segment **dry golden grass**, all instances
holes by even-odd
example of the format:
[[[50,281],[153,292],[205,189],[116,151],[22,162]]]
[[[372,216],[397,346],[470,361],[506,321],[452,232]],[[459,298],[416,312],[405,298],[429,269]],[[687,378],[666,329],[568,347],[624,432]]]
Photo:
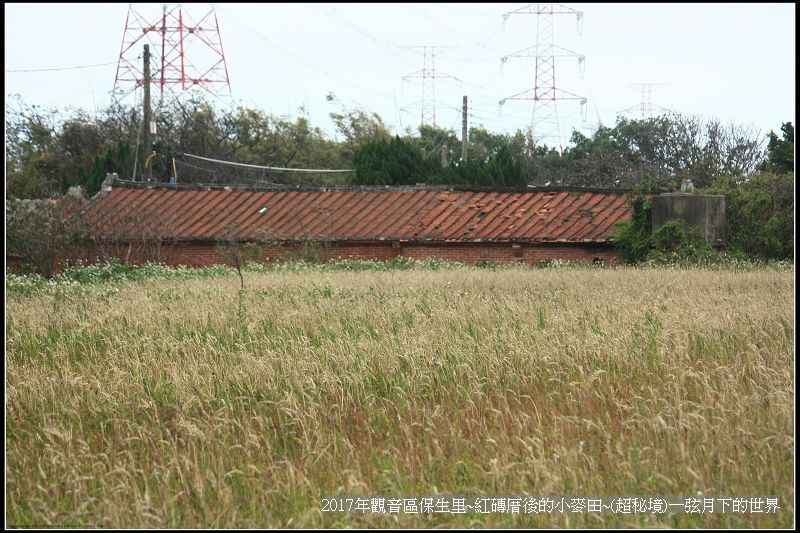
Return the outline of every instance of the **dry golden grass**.
[[[789,527],[794,524],[793,491],[793,271],[714,272],[605,269],[485,271],[465,268],[445,271],[250,273],[241,309],[236,278],[115,284],[10,298],[7,302],[6,413],[8,524],[92,524],[110,527],[216,527],[452,525],[517,526],[726,526]],[[366,515],[321,513],[320,498],[327,495],[576,495],[685,496],[699,493],[721,496],[778,495],[782,511],[776,514],[652,515]]]

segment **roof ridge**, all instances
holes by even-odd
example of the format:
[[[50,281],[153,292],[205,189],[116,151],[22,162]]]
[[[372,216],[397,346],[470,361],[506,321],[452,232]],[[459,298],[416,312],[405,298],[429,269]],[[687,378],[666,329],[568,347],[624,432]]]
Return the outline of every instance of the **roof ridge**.
[[[531,192],[587,192],[613,194],[628,194],[632,189],[624,188],[615,188],[568,186],[553,186],[541,187],[537,186],[515,187],[480,186],[466,185],[379,185],[365,186],[343,185],[311,186],[290,185],[282,186],[263,186],[228,184],[146,182],[117,179],[112,179],[108,186],[115,185],[120,188],[141,189],[194,190],[223,190],[254,191],[261,192],[265,191],[338,192],[389,192],[428,191],[479,192],[484,193],[491,192],[516,193]]]

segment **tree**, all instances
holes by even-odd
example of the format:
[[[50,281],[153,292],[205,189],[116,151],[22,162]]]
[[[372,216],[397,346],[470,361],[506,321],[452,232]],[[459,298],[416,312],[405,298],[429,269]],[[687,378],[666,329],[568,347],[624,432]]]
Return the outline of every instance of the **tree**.
[[[628,196],[628,202],[631,209],[631,217],[627,220],[616,224],[617,230],[614,235],[616,246],[622,255],[626,264],[634,264],[644,260],[650,251],[652,246],[651,238],[652,230],[652,209],[651,202],[638,191]]]
[[[468,133],[468,158],[480,161],[486,161],[502,147],[508,144],[508,135],[491,132],[482,127],[471,127]]]
[[[791,121],[782,124],[781,128],[783,140],[781,139],[772,131],[768,134],[767,159],[761,166],[761,170],[770,171],[776,173],[788,173],[794,171],[794,129]]]
[[[70,261],[74,251],[74,246],[79,239],[78,228],[71,222],[71,216],[80,208],[82,199],[69,195],[59,199],[9,199],[6,204],[6,244],[8,253],[21,259],[32,266],[37,272],[46,277],[50,277],[57,269]]]
[[[448,168],[443,170],[438,176],[436,183],[442,184],[459,185],[473,185],[477,186],[484,185],[489,185],[493,178],[490,174],[490,169],[488,164],[483,161],[472,159],[454,162]]]
[[[793,258],[794,240],[794,173],[775,174],[766,172],[753,175],[744,179],[729,178],[720,180],[712,187],[703,192],[726,195],[726,220],[727,248],[732,251],[766,259],[789,259]]]
[[[345,143],[349,146],[351,153],[367,143],[378,140],[390,138],[389,129],[377,113],[368,111],[360,107],[349,109],[345,108],[334,93],[330,92],[325,99],[340,106],[342,112],[332,112],[328,114],[336,126],[338,132],[343,135]]]
[[[167,110],[162,116],[165,125],[159,126],[163,146],[170,146],[173,150],[228,161],[264,166],[292,168],[347,168],[351,165],[352,152],[345,144],[330,141],[319,128],[311,128],[307,117],[299,117],[293,121],[276,118],[259,110],[240,106],[234,109],[215,110],[208,102],[196,98]],[[193,161],[189,163],[179,158],[181,182],[264,184],[274,182],[303,185],[342,184],[342,176],[305,174],[298,176],[283,172],[230,167]],[[172,161],[164,160],[163,164],[169,165]]]
[[[559,159],[553,156],[542,158],[537,166],[537,182],[561,180],[565,184],[588,186],[635,188],[646,178],[648,188],[677,188],[683,179],[691,179],[697,187],[704,187],[725,176],[746,175],[754,172],[763,157],[762,145],[752,128],[732,124],[726,125],[717,120],[676,114],[669,114],[641,120],[620,119],[613,128],[601,126],[590,138],[578,132],[573,132],[572,145]]]
[[[353,157],[353,164],[356,171],[351,183],[355,185],[413,185],[417,183],[428,182],[434,174],[434,164],[423,159],[420,149],[416,146],[403,140],[398,135],[391,140],[382,139],[369,142],[357,149]]]
[[[451,160],[454,158],[454,154],[460,154],[461,146],[461,142],[453,130],[449,130],[431,125],[423,124],[418,127],[419,136],[409,136],[404,139],[408,142],[412,142],[419,147],[424,158],[428,160],[439,162],[441,157],[441,151],[443,147]]]
[[[78,182],[85,187],[87,194],[93,195],[100,191],[101,185],[103,181],[108,173],[114,173],[124,176],[129,169],[132,168],[133,158],[131,151],[131,147],[126,143],[120,142],[115,146],[109,146],[104,152],[99,154],[94,157],[88,170],[82,167],[78,171]]]
[[[480,183],[480,185],[484,185],[504,187],[525,187],[527,184],[527,180],[523,175],[520,162],[512,157],[510,150],[507,146],[502,146],[489,160],[486,164],[488,169],[487,183]]]
[[[465,161],[454,160],[446,167],[441,166],[438,158],[424,158],[417,142],[408,141],[396,136],[392,141],[382,140],[369,143],[360,148],[354,156],[354,166],[356,170],[352,183],[356,185],[413,185],[419,183],[434,185],[464,185],[510,187],[524,187],[527,183],[520,160],[513,157],[507,146],[501,146],[486,160],[469,159]]]
[[[58,112],[53,109],[43,109],[37,106],[25,104],[19,95],[13,95],[6,109],[6,192],[10,198],[46,198],[54,196],[66,188],[62,187],[60,170],[64,163],[58,149],[57,125],[58,121]]]

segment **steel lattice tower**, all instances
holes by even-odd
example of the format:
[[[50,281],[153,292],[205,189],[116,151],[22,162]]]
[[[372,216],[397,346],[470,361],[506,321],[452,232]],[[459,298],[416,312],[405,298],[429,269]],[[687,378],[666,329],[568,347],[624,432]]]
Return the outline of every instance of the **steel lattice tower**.
[[[621,115],[626,113],[639,112],[642,118],[647,118],[657,112],[667,112],[669,110],[652,102],[652,93],[657,89],[666,86],[666,83],[642,83],[640,84],[628,84],[628,87],[641,90],[641,100],[639,104],[625,109],[617,113]]]
[[[144,77],[141,53],[144,44],[149,44],[152,52],[151,69],[151,87],[159,88],[162,99],[166,90],[184,91],[193,87],[199,87],[213,94],[230,94],[230,83],[216,15],[213,8],[195,22],[179,3],[171,6],[165,4],[159,17],[147,19],[131,6],[128,11],[114,84],[114,95],[120,100],[136,88],[142,86]]]
[[[582,75],[586,56],[559,46],[554,43],[554,15],[575,15],[579,33],[581,28],[583,13],[559,4],[531,4],[502,15],[505,21],[512,15],[531,14],[537,16],[537,28],[536,45],[513,53],[500,59],[504,64],[509,58],[522,57],[535,57],[534,88],[522,92],[500,100],[500,106],[509,100],[532,100],[534,103],[531,128],[537,142],[552,139],[560,145],[562,140],[556,103],[561,100],[576,100],[580,102],[582,117],[585,121],[586,98],[563,90],[556,86],[556,58],[577,57]]]
[[[422,98],[419,102],[421,109],[421,118],[420,125],[429,124],[436,125],[435,79],[440,78],[445,78],[458,79],[450,74],[437,74],[435,67],[435,58],[437,49],[451,48],[446,46],[405,46],[405,48],[421,52],[423,56],[423,69],[402,77],[403,80],[418,78],[423,79],[422,88]]]

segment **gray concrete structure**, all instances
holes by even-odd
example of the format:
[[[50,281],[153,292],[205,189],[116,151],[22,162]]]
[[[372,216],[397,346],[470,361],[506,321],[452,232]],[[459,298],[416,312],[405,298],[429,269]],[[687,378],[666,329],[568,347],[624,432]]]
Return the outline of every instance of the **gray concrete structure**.
[[[653,232],[670,220],[676,219],[681,220],[686,224],[698,227],[708,244],[719,247],[725,246],[726,232],[725,214],[726,200],[725,195],[707,195],[680,193],[666,193],[654,197],[652,201],[652,218]]]

